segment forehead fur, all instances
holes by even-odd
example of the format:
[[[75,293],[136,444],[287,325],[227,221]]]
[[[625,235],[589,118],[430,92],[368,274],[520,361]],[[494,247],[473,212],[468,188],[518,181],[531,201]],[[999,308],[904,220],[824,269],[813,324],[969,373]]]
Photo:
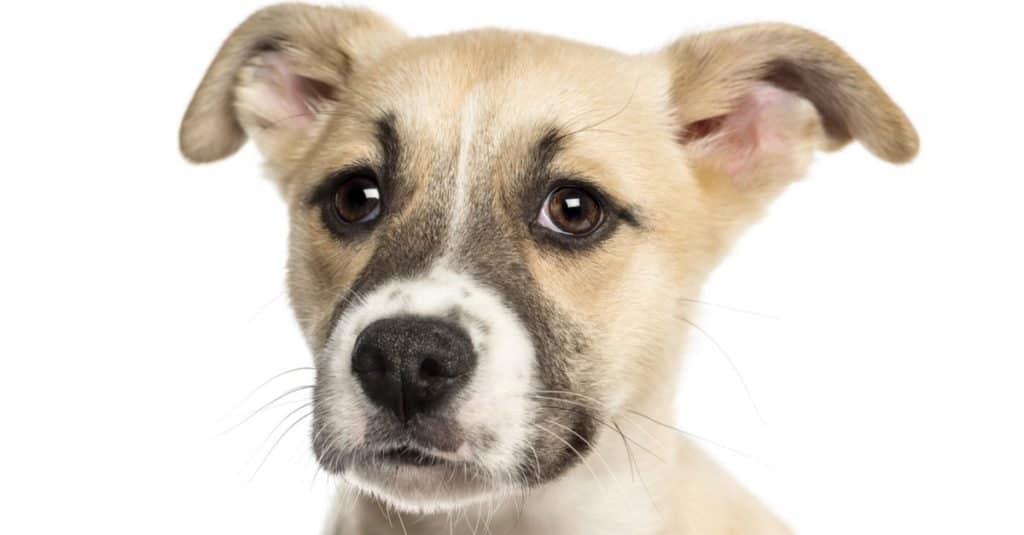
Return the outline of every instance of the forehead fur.
[[[329,117],[314,151],[298,146],[293,163],[310,170],[311,159],[326,170],[348,155],[338,153],[358,139],[371,144],[375,120],[393,114],[404,145],[412,149],[428,151],[433,159],[455,156],[470,126],[475,164],[482,165],[493,159],[497,150],[528,149],[549,127],[576,134],[564,154],[580,154],[578,165],[592,169],[599,164],[585,157],[627,141],[630,150],[617,150],[609,155],[643,161],[647,155],[681,152],[672,143],[672,116],[668,102],[670,75],[655,58],[638,58],[602,48],[539,35],[491,30],[482,30],[429,38],[411,39],[374,58],[370,64],[356,66],[339,95],[340,101]],[[624,174],[610,170],[601,177],[609,188],[621,185],[615,180]]]

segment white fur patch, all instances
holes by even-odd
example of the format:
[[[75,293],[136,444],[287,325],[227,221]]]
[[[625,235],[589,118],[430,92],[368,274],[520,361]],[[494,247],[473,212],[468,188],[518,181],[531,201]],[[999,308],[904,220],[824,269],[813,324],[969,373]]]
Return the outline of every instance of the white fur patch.
[[[462,107],[459,124],[459,134],[456,170],[454,181],[455,192],[451,212],[451,222],[449,227],[452,231],[447,242],[447,249],[449,253],[458,249],[458,234],[457,230],[463,227],[468,215],[470,187],[470,177],[468,172],[471,156],[472,147],[476,132],[479,101],[479,88],[470,91]]]
[[[351,355],[356,338],[368,325],[380,319],[406,315],[455,319],[468,333],[477,354],[477,366],[469,383],[453,402],[452,413],[468,439],[455,454],[443,455],[451,460],[470,461],[498,477],[506,475],[515,469],[529,442],[534,408],[528,394],[536,387],[536,366],[533,346],[526,328],[496,293],[465,276],[444,268],[435,268],[427,275],[413,279],[392,281],[377,288],[340,318],[331,335],[323,356],[332,391],[331,425],[345,434],[343,445],[349,449],[358,448],[371,408],[351,370]]]

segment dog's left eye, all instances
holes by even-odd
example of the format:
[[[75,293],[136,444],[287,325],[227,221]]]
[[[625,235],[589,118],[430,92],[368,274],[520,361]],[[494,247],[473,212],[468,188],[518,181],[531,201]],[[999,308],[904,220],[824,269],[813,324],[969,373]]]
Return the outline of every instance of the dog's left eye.
[[[558,234],[579,237],[587,236],[600,226],[604,219],[604,211],[601,203],[595,195],[582,187],[576,186],[564,186],[556,189],[549,194],[542,207],[537,219],[539,225]]]
[[[378,217],[381,211],[381,195],[379,187],[375,179],[371,177],[361,176],[355,176],[345,181],[337,190],[334,195],[334,209],[341,220],[347,223],[366,223],[372,221]]]

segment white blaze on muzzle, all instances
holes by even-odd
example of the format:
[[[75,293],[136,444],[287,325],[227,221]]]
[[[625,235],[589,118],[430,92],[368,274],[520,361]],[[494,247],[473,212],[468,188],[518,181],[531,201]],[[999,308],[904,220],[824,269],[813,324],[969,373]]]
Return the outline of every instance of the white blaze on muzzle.
[[[437,266],[426,275],[412,279],[396,280],[382,284],[353,304],[336,322],[322,356],[321,371],[328,378],[325,410],[333,428],[345,430],[344,448],[351,450],[375,445],[365,443],[364,437],[372,416],[378,412],[353,373],[352,356],[358,336],[369,326],[381,319],[401,317],[436,318],[454,322],[467,333],[476,354],[476,365],[467,383],[449,405],[440,410],[463,430],[464,443],[458,447],[454,460],[473,462],[491,473],[504,474],[516,469],[531,440],[535,409],[529,394],[537,388],[535,351],[528,332],[513,310],[508,307],[497,293],[466,276]]]

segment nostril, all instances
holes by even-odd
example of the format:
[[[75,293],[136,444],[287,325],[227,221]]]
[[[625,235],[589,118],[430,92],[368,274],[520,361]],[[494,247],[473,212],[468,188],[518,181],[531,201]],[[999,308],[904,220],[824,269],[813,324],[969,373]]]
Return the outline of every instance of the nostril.
[[[427,357],[421,361],[419,369],[419,378],[428,380],[446,377],[442,365],[436,358]]]

